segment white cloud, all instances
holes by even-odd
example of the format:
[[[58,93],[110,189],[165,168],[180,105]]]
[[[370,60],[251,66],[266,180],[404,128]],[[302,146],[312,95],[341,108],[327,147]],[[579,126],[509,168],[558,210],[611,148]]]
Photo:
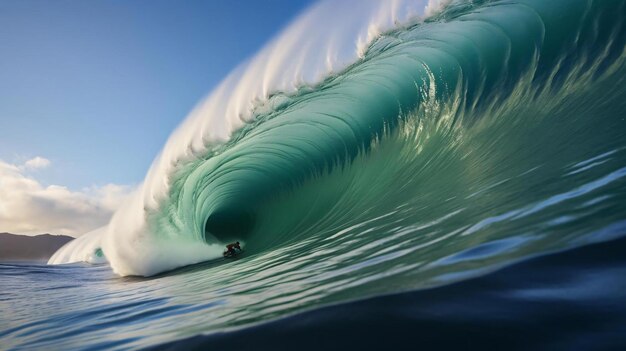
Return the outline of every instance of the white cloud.
[[[25,162],[21,169],[32,169],[30,170],[38,169],[42,169],[47,167],[51,165],[51,161],[45,158],[37,156],[38,157],[36,157]]]
[[[79,191],[73,191],[63,186],[56,185],[44,186],[37,180],[24,174],[27,169],[40,169],[50,165],[50,161],[44,158],[36,157],[20,166],[7,163],[0,160],[0,232],[7,232],[25,234],[52,233],[77,236],[107,224],[114,211],[118,208],[132,190],[131,187],[111,184],[100,187],[93,187]]]

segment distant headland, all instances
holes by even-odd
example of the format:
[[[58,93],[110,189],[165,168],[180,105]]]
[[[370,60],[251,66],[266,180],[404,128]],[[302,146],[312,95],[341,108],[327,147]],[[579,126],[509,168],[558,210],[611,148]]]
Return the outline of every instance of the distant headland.
[[[44,234],[31,236],[27,235],[20,235],[8,233],[0,233],[0,261],[20,261],[24,260],[33,261],[46,261],[61,247],[75,238],[69,236],[61,235]]]

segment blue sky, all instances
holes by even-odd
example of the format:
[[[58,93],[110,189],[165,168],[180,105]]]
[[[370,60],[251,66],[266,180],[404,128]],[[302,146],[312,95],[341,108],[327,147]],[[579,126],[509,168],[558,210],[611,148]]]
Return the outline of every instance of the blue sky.
[[[142,181],[149,166],[169,135],[195,105],[238,64],[251,56],[312,2],[307,0],[228,1],[224,0],[186,1],[126,1],[112,0],[68,1],[2,0],[0,4],[0,160],[17,166],[38,155],[51,161],[50,167],[37,170],[36,177],[43,185],[60,184],[75,189],[107,184],[136,184]]]

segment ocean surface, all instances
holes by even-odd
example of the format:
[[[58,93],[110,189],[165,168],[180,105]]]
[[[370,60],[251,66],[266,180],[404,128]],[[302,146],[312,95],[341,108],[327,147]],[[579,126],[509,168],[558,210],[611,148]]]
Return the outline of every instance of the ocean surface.
[[[136,349],[149,347],[188,349],[351,349],[471,347],[506,349],[626,349],[626,0],[454,0],[441,10],[391,26],[364,45],[351,62],[333,68],[314,83],[298,81],[286,87],[271,78],[272,47],[303,34],[315,16],[298,18],[286,33],[228,79],[171,137],[134,198],[114,216],[110,224],[66,245],[50,259],[50,264],[0,263],[0,349]],[[224,243],[241,240],[245,251],[233,260],[220,257]],[[261,96],[247,90],[250,77],[259,77]],[[311,10],[319,16],[324,6]]]

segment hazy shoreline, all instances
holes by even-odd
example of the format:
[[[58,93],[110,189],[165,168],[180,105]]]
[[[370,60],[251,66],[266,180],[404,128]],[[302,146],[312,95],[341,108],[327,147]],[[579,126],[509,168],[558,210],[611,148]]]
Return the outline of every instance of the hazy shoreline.
[[[7,233],[0,233],[0,261],[5,262],[45,262],[61,247],[70,241],[75,238],[63,235],[42,234],[32,236]]]

